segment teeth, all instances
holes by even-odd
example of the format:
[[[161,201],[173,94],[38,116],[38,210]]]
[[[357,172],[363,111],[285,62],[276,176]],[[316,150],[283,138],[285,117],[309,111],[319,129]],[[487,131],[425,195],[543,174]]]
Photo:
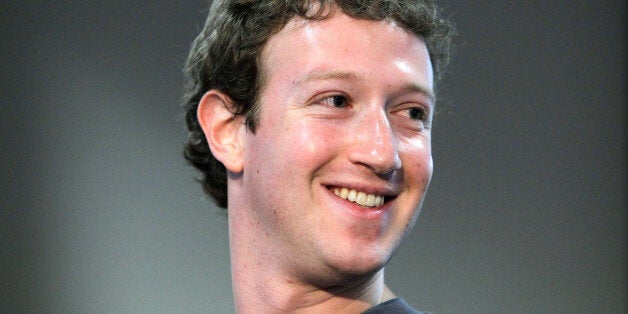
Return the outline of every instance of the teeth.
[[[342,198],[366,207],[372,207],[381,206],[384,202],[384,196],[369,194],[350,189],[344,188],[334,188],[333,193]]]

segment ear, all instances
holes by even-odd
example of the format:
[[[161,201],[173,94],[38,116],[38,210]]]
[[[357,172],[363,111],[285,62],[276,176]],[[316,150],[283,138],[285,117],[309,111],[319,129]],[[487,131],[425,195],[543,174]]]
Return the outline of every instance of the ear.
[[[245,126],[243,122],[231,112],[232,101],[228,96],[221,92],[216,90],[209,90],[202,98],[199,103],[197,110],[197,118],[204,133],[213,156],[225,166],[227,170],[234,173],[240,173],[243,169],[243,141],[242,136]]]

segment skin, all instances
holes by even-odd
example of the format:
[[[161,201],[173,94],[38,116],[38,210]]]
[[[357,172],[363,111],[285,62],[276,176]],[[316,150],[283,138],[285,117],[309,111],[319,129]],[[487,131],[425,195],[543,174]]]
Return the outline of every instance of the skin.
[[[255,134],[247,130],[241,117],[234,119],[227,109],[232,100],[218,90],[209,91],[200,102],[198,116],[213,153],[228,169],[229,224],[233,283],[236,308],[239,313],[322,312],[359,312],[394,296],[384,285],[384,267],[415,223],[432,174],[431,137],[431,121],[434,104],[432,67],[426,47],[422,39],[389,22],[356,20],[337,11],[332,17],[321,21],[293,20],[269,40],[262,52],[263,70],[267,79],[260,95],[261,107],[260,124]],[[375,207],[365,207],[335,195],[334,189],[343,187],[385,197],[385,203]]]

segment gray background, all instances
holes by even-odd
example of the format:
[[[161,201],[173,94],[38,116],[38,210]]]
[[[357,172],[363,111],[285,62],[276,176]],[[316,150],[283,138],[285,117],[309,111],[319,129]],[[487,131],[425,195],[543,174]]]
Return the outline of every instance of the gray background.
[[[228,313],[232,311],[225,217],[215,211],[193,179],[195,174],[180,155],[186,135],[179,106],[182,66],[190,42],[204,21],[206,1],[35,1],[0,1],[1,130],[0,259],[0,313]],[[443,313],[626,313],[626,60],[625,31],[626,7],[623,1],[445,1],[445,9],[458,26],[457,53],[445,87],[434,131],[435,176],[416,228],[388,268],[387,276],[390,286],[418,308]]]

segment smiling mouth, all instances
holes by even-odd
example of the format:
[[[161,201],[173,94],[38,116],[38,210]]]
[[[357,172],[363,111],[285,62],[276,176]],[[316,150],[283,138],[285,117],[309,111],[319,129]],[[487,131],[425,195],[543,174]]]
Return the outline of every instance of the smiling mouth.
[[[382,205],[386,202],[386,197],[382,195],[369,194],[367,193],[346,188],[333,188],[333,192],[335,195],[364,207],[370,207],[368,208],[377,207]]]

